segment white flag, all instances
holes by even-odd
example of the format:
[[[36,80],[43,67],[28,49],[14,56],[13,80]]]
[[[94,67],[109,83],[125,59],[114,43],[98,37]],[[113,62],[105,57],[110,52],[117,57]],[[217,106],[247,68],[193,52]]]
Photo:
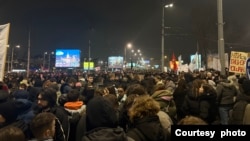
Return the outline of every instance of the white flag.
[[[192,73],[195,69],[198,69],[198,65],[197,67],[198,63],[198,52],[196,52],[194,57],[191,61],[189,65],[189,69]]]
[[[3,81],[5,68],[6,55],[8,40],[9,36],[9,32],[10,24],[8,23],[9,24],[1,25],[0,26],[0,81]]]
[[[182,56],[180,55],[179,54],[178,59],[179,65],[183,64],[182,63]]]

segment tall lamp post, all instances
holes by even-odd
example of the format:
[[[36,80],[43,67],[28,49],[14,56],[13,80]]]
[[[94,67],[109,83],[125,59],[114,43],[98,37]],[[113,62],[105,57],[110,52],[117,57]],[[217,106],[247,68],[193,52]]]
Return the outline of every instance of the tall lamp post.
[[[11,72],[13,70],[13,66],[14,54],[14,48],[20,48],[20,45],[16,45],[15,47],[12,47],[11,58]]]
[[[224,25],[223,20],[223,5],[222,0],[217,0],[218,17],[218,53],[220,58],[221,68],[221,74],[224,75],[225,75],[225,56],[224,41],[223,26]]]
[[[164,17],[165,13],[165,8],[169,8],[173,7],[173,4],[172,3],[167,5],[166,6],[164,2],[163,1],[162,8],[162,18],[161,22],[162,20],[161,27],[161,69],[163,73],[164,69],[164,47],[165,33],[165,15]]]
[[[131,45],[133,44],[129,43],[125,46],[124,51],[124,64],[126,69],[127,59],[127,47],[129,49],[133,46]]]
[[[44,52],[43,59],[43,71],[45,67],[45,58],[47,54],[47,52]]]
[[[48,69],[50,72],[51,60],[51,55],[54,55],[54,52],[50,52],[52,53],[49,53],[48,62]]]

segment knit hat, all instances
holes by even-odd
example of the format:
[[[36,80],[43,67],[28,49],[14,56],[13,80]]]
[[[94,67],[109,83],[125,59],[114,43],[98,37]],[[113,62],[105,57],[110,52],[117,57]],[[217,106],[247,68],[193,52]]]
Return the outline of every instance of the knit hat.
[[[14,101],[6,101],[8,102],[1,103],[0,106],[0,114],[4,117],[6,121],[4,122],[9,123],[10,123],[16,120],[16,119],[18,115],[18,113],[17,115],[18,111]]]
[[[29,80],[23,79],[20,83],[20,84],[24,84],[28,87],[29,86],[28,81]]]
[[[242,85],[242,88],[245,94],[250,95],[250,80],[245,80]]]
[[[0,90],[0,103],[5,102],[9,97],[9,93],[8,92],[4,90]]]

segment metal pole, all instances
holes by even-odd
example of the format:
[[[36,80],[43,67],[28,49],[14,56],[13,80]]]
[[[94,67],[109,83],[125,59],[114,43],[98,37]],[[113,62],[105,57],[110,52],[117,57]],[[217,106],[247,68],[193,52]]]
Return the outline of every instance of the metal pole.
[[[88,73],[90,73],[90,53],[91,41],[89,39],[89,43],[88,56]]]
[[[26,75],[28,79],[29,76],[29,72],[30,68],[29,70],[30,66],[30,31],[29,29],[28,40],[28,50],[27,63],[27,72]]]
[[[50,60],[51,53],[49,54],[48,63],[48,70],[50,73],[50,62],[51,58]]]
[[[164,72],[164,38],[165,34],[164,31],[165,25],[164,10],[165,6],[164,8],[164,1],[162,4],[162,18],[161,33],[161,71]]]
[[[48,52],[44,52],[43,61],[43,71],[45,68],[45,56],[47,53]]]
[[[222,0],[217,0],[218,16],[218,52],[220,60],[221,66],[221,74],[224,75],[225,75],[225,57],[224,42],[223,26],[224,25],[223,20],[223,5]]]
[[[124,65],[126,69],[127,58],[126,51],[127,46],[125,46],[124,51]]]
[[[12,71],[13,67],[13,63],[14,51],[14,47],[12,47],[11,62],[11,70],[9,71]]]
[[[10,69],[10,55],[8,53],[8,69],[7,69],[9,73]]]

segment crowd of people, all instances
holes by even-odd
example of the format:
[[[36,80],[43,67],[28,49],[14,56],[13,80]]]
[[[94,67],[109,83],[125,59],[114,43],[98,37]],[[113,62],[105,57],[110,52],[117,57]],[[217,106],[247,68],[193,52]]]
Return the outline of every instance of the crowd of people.
[[[132,71],[113,72],[85,73],[79,72],[70,75],[66,73],[34,73],[27,78],[20,74],[14,74],[6,75],[5,79],[0,83],[0,141],[8,141],[72,141],[108,140],[131,141],[164,141],[171,140],[171,126],[174,125],[239,125],[250,124],[250,85],[250,81],[247,77],[234,74],[222,75],[217,71],[212,71],[182,72],[178,74],[174,73],[145,71],[146,72]]]

